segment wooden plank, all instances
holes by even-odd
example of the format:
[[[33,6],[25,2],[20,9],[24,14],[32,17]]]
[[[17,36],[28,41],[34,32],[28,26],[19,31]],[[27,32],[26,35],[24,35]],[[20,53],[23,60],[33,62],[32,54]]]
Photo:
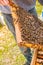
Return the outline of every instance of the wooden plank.
[[[30,65],[36,65],[36,64],[37,60],[36,62],[37,58],[37,48],[35,48],[34,51],[31,63]]]

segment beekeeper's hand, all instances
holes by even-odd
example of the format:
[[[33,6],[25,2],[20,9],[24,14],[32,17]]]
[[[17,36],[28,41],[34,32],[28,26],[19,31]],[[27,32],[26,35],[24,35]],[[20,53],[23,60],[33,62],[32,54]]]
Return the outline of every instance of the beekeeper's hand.
[[[0,0],[0,5],[8,5],[9,3],[9,1],[7,0]]]

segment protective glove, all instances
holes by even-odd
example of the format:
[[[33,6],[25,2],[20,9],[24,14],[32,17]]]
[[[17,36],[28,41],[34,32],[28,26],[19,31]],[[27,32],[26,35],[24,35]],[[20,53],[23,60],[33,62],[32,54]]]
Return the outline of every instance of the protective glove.
[[[9,3],[9,1],[7,0],[0,0],[0,5],[8,5]]]

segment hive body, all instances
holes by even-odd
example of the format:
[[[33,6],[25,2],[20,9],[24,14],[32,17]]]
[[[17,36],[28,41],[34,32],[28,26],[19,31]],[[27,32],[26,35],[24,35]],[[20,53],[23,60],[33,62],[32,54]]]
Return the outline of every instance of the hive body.
[[[9,0],[12,14],[13,20],[13,24],[15,28],[16,32],[16,34],[17,42],[21,44],[22,46],[25,41],[25,43],[24,46],[30,47],[29,46],[30,43],[31,44],[35,45],[33,44],[35,44],[37,48],[38,47],[40,50],[43,50],[43,21],[39,20],[38,18],[24,10],[24,9],[20,7],[15,4],[11,3],[11,1]],[[39,48],[37,44],[39,44],[40,47]],[[31,48],[32,46],[31,45],[30,46]],[[28,44],[28,45],[25,45],[26,44]],[[41,48],[42,49],[40,49],[40,48]]]
[[[21,35],[22,40],[25,41],[29,42],[30,43],[36,43],[43,44],[43,22],[33,15],[32,15],[21,8],[17,6],[13,5],[11,9],[12,10],[12,14],[14,22],[12,23],[18,23],[20,25],[18,25],[20,29]],[[14,9],[14,7],[15,7],[15,8]],[[16,17],[16,18],[15,19],[15,17]],[[18,18],[17,19],[17,17],[18,17]]]

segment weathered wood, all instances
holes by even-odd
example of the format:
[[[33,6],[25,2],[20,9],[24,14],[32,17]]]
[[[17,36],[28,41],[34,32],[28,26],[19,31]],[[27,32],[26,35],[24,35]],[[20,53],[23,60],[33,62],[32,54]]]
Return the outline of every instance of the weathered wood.
[[[34,51],[31,63],[30,65],[36,65],[37,55],[37,48],[35,48]]]

